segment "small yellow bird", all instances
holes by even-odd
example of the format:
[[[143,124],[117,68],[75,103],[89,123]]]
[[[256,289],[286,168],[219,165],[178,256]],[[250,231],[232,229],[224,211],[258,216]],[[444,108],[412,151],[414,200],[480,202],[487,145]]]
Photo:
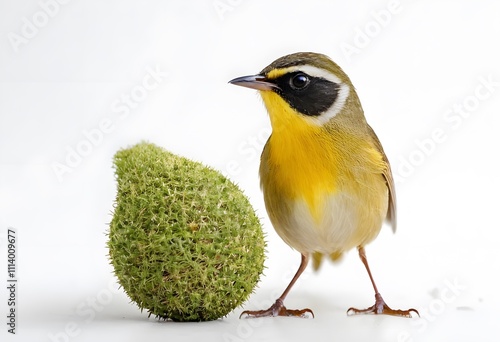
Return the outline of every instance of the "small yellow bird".
[[[361,260],[366,268],[375,292],[375,305],[363,310],[350,308],[348,314],[371,313],[410,317],[412,312],[418,314],[417,309],[394,310],[387,306],[377,288],[367,262],[364,246],[377,237],[385,218],[396,231],[396,203],[393,179],[389,162],[376,135],[365,119],[360,101],[350,80],[340,67],[325,55],[308,52],[299,52],[281,57],[262,70],[259,74],[232,79],[229,83],[259,90],[270,117],[272,132],[262,152],[260,168],[260,178],[267,212],[278,235],[290,246],[302,254],[301,264],[293,279],[283,293],[269,309],[256,311],[245,311],[241,314],[253,317],[276,316],[301,316],[314,315],[311,309],[289,310],[284,305],[284,300],[312,257],[314,269],[318,268],[324,254],[335,260],[350,249],[357,247]]]

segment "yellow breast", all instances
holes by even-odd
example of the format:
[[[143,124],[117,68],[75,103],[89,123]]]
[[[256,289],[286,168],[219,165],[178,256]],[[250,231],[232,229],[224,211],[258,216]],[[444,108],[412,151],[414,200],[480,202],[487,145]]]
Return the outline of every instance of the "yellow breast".
[[[342,199],[343,213],[348,207],[351,213],[359,213],[359,220],[352,221],[353,227],[344,227],[350,230],[348,239],[357,244],[369,230],[370,238],[378,233],[387,208],[387,190],[381,175],[384,164],[382,157],[369,140],[349,130],[332,127],[326,128],[315,123],[308,118],[294,111],[274,92],[261,92],[269,113],[273,130],[262,156],[260,174],[268,213],[277,231],[293,248],[301,249],[292,241],[303,227],[299,227],[297,215],[304,216],[308,213],[297,213],[296,203],[305,202],[315,227],[310,227],[319,231],[329,229],[324,227],[327,221],[330,227],[335,219],[330,217],[333,209],[325,205],[325,199],[338,197]],[[326,238],[327,235],[318,237],[318,239]]]
[[[263,162],[268,164],[275,187],[280,189],[283,195],[291,199],[302,198],[307,202],[314,216],[319,215],[318,208],[318,200],[326,193],[334,193],[341,188],[349,187],[353,191],[357,189],[356,182],[363,181],[355,177],[366,177],[366,171],[376,173],[375,177],[379,177],[380,172],[384,166],[381,155],[367,140],[346,130],[340,129],[332,129],[328,130],[296,112],[289,106],[276,94],[272,92],[261,92],[270,116],[273,132],[266,147],[270,150],[265,155]]]

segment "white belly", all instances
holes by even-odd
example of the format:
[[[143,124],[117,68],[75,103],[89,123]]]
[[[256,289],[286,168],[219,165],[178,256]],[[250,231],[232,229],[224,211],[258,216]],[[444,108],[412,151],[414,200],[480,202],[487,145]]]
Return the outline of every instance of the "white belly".
[[[284,241],[292,247],[302,253],[318,252],[328,254],[346,251],[355,247],[369,243],[378,235],[387,211],[387,193],[373,203],[368,203],[345,192],[341,192],[334,195],[329,195],[323,200],[324,206],[320,209],[321,214],[319,220],[313,217],[306,202],[301,200],[295,201],[286,205],[289,209],[281,212],[286,215],[275,216],[272,222],[277,232]]]

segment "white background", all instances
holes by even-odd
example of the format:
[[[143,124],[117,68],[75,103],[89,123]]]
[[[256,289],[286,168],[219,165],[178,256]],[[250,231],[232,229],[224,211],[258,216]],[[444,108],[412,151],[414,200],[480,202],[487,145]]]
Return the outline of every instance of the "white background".
[[[368,341],[498,341],[499,272],[499,219],[500,168],[499,164],[500,52],[499,1],[348,1],[246,1],[242,0],[156,1],[11,1],[1,0],[0,7],[0,280],[1,341],[276,341]],[[355,251],[349,252],[340,264],[326,263],[316,275],[309,268],[286,300],[288,308],[312,308],[316,319],[283,318],[239,320],[240,307],[223,320],[205,323],[159,322],[139,311],[117,287],[107,258],[106,235],[116,189],[111,160],[118,149],[146,140],[220,170],[243,188],[261,217],[268,241],[267,269],[258,288],[243,309],[262,309],[281,293],[299,264],[300,256],[279,240],[267,218],[258,181],[258,156],[271,130],[265,110],[256,92],[226,84],[229,79],[258,72],[277,57],[297,51],[314,51],[328,54],[350,75],[364,106],[366,116],[383,143],[397,179],[399,226],[396,236],[386,227],[366,251],[375,277],[388,304],[395,308],[416,307],[423,316],[419,319],[369,316],[346,317],[349,306],[366,307],[373,303],[372,287]],[[17,231],[17,335],[7,334],[7,229],[11,227]],[[146,76],[156,69],[156,82]],[[150,89],[142,88],[145,78]],[[80,149],[80,158],[71,152]],[[127,96],[134,102],[123,104]]]

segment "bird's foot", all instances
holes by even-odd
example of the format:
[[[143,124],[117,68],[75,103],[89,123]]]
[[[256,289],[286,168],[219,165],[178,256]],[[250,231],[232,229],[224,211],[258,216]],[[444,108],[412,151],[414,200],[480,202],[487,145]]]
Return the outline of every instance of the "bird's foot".
[[[375,296],[376,300],[374,305],[366,309],[349,308],[346,315],[372,314],[383,314],[395,316],[411,318],[413,313],[417,314],[420,318],[419,312],[415,309],[412,308],[407,310],[395,310],[388,307],[380,294],[376,292]]]
[[[277,299],[275,303],[269,308],[265,310],[251,311],[243,311],[240,316],[240,318],[246,315],[245,319],[246,318],[269,317],[283,316],[292,317],[308,318],[309,313],[314,319],[314,314],[312,310],[307,308],[300,310],[290,310],[285,307],[281,299]]]

